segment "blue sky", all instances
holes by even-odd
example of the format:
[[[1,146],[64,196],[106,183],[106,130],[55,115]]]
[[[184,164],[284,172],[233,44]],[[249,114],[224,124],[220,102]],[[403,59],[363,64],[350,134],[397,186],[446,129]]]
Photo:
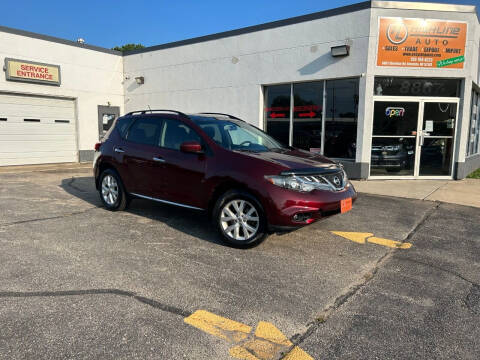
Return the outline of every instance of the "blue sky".
[[[168,1],[122,0],[42,1],[21,0],[21,3],[11,1],[3,3],[0,25],[26,30],[72,40],[82,37],[87,43],[109,48],[127,43],[139,43],[150,46],[220,32],[310,13],[354,3],[359,1],[338,0],[334,1],[308,0],[187,0]],[[480,6],[480,0],[454,0],[440,1],[435,2],[467,4]]]

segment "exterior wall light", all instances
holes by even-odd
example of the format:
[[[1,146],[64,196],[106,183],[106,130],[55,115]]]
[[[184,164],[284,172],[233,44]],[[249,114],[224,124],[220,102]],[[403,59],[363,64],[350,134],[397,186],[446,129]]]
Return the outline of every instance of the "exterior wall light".
[[[140,77],[135,77],[135,80],[138,85],[140,85],[144,84],[145,81],[143,76],[138,76]]]
[[[349,54],[350,46],[348,45],[339,45],[341,46],[337,46],[331,47],[331,53],[332,57],[337,57],[348,56]]]

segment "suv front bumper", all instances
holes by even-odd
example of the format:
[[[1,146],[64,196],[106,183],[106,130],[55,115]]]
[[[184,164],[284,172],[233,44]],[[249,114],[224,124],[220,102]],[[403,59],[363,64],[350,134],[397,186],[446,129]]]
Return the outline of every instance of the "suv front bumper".
[[[341,212],[341,201],[348,198],[352,198],[352,204],[357,198],[357,194],[352,184],[348,183],[346,187],[340,191],[315,190],[310,193],[302,193],[278,187],[274,185],[270,188],[270,195],[267,210],[267,218],[270,231],[282,231],[295,229],[312,223],[318,220],[337,214]],[[299,219],[295,219],[296,214]]]

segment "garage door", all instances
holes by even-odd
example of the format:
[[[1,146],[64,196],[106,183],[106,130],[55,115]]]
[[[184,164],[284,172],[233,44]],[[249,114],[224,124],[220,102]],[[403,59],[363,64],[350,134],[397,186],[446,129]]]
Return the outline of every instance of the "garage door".
[[[0,94],[0,166],[11,165],[36,164],[64,162],[77,162],[76,132],[74,100],[69,100],[19,95]]]

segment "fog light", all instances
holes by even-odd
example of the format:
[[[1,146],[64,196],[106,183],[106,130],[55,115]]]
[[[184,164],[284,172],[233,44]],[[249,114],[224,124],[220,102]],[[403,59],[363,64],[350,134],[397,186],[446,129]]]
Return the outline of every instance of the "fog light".
[[[293,216],[293,220],[297,222],[309,223],[313,221],[311,213],[298,213]]]

